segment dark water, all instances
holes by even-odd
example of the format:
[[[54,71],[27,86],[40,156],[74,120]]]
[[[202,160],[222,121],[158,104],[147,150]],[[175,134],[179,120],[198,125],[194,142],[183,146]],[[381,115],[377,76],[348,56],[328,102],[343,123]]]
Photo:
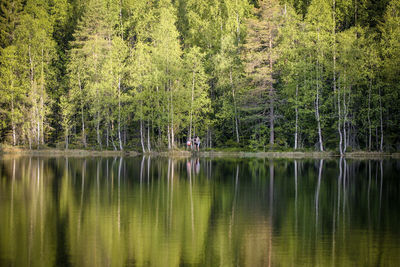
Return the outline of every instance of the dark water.
[[[377,161],[333,160],[208,159],[124,158],[3,157],[0,161],[0,266],[172,266],[185,265],[208,266],[400,266],[400,161],[390,160]]]

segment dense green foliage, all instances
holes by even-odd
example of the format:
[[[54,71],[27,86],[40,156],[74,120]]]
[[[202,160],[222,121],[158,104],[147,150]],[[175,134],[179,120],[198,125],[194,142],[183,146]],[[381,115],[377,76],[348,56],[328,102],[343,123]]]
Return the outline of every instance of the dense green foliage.
[[[400,99],[399,95],[400,27],[400,0],[385,1],[305,0],[300,1],[198,0],[50,0],[2,0],[0,4],[0,143],[33,147],[48,145],[68,148],[135,149],[146,151],[179,148],[191,137],[199,135],[205,147],[223,147],[232,146],[255,150],[276,149],[296,149],[335,150],[341,153],[355,149],[389,151],[400,150]]]

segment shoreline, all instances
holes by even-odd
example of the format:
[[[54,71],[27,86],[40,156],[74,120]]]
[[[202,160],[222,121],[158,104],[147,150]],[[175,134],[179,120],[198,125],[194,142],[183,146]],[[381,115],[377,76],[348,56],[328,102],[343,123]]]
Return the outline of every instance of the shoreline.
[[[133,157],[142,155],[147,156],[173,157],[177,158],[198,157],[203,157],[220,158],[224,157],[245,158],[267,158],[300,159],[304,158],[319,159],[340,158],[340,155],[333,152],[262,152],[248,152],[240,151],[236,152],[220,151],[201,151],[197,153],[188,151],[180,150],[156,152],[150,152],[142,153],[135,151],[90,150],[78,149],[70,149],[66,150],[62,149],[35,149],[31,150],[22,148],[7,147],[0,150],[0,156],[5,155],[17,155],[44,156],[51,157],[55,156],[82,157],[99,156],[103,157],[114,156],[122,156]],[[369,152],[359,151],[347,153],[343,157],[350,159],[380,159],[387,158],[400,159],[400,153]]]

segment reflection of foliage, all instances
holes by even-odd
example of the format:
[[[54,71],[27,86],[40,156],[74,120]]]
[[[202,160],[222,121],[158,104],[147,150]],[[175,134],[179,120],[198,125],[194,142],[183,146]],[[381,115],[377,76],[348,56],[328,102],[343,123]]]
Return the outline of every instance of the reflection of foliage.
[[[316,266],[337,265],[341,266],[374,264],[380,260],[380,265],[391,266],[399,259],[398,232],[399,183],[389,175],[395,172],[395,161],[382,162],[385,177],[380,177],[381,163],[374,161],[340,161],[342,171],[340,176],[339,161],[325,160],[321,166],[319,160],[290,160],[248,159],[200,159],[201,171],[196,171],[197,159],[188,160],[125,158],[60,158],[56,159],[36,158],[11,158],[0,161],[0,265],[15,265],[52,266],[66,264],[77,266],[117,266],[130,265],[177,266],[182,264],[215,266],[222,265],[299,265]],[[318,175],[320,166],[322,175],[319,183]],[[297,165],[297,181],[294,174]]]

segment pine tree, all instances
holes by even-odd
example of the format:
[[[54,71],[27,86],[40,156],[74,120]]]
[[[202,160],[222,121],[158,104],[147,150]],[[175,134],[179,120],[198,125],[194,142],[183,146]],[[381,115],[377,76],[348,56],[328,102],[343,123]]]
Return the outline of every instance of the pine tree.
[[[280,23],[281,17],[280,11],[281,7],[277,1],[262,1],[259,8],[256,11],[256,17],[248,20],[248,33],[247,40],[245,45],[246,69],[247,74],[251,77],[257,92],[261,95],[264,103],[258,103],[265,106],[263,113],[267,108],[269,111],[268,117],[269,135],[269,145],[273,146],[275,142],[275,108],[277,97],[276,90],[274,86],[274,65],[277,58],[277,53],[275,47],[277,40],[278,31],[277,30]]]

